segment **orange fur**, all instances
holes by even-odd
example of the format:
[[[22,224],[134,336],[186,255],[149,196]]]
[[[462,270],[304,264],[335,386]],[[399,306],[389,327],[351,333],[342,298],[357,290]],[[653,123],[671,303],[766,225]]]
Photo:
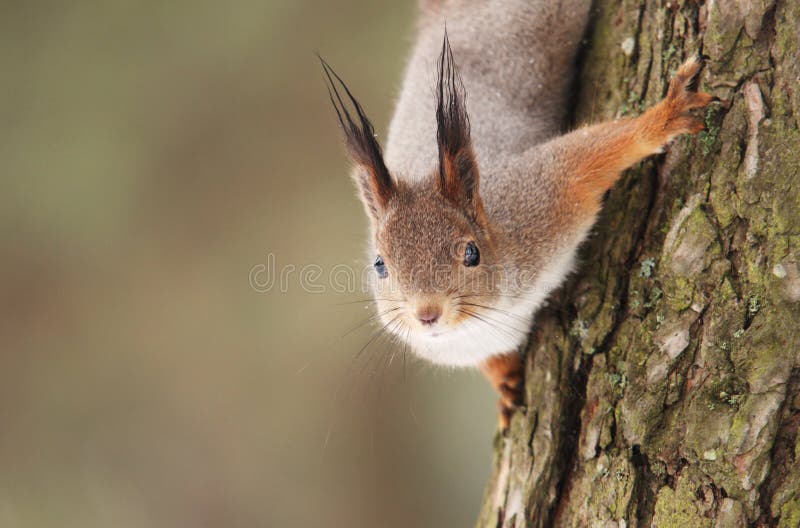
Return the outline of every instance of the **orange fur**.
[[[667,95],[662,101],[639,117],[600,124],[575,132],[584,136],[587,147],[580,148],[576,155],[578,162],[568,195],[595,212],[602,195],[616,182],[622,171],[650,155],[659,152],[661,148],[676,136],[685,133],[694,134],[704,129],[702,118],[689,114],[691,110],[704,107],[714,100],[712,95],[691,91],[690,85],[700,71],[701,63],[696,59],[690,59],[681,66],[670,83]]]
[[[464,162],[474,166],[475,163],[471,152],[460,152],[453,155],[445,153],[442,160],[443,163],[442,170],[444,177],[441,189],[442,194],[450,199],[455,203],[460,205],[463,200],[464,191],[461,179],[461,172],[459,168],[459,157],[463,156],[468,161]]]
[[[524,403],[524,366],[521,356],[515,352],[510,354],[492,356],[480,365],[481,370],[491,385],[500,395],[498,402],[499,412],[499,426],[502,431],[507,431],[511,416],[515,410]]]

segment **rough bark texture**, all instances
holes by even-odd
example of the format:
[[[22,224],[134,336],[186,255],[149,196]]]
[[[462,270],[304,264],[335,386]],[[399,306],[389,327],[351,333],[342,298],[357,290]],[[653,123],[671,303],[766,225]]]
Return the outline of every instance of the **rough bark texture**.
[[[496,527],[573,526],[672,527],[800,526],[800,132],[800,3],[795,0],[718,0],[701,5],[691,1],[598,0],[580,76],[576,120],[580,124],[640,111],[664,96],[667,80],[685,56],[699,51],[709,57],[700,87],[727,101],[707,112],[707,133],[679,139],[662,155],[628,172],[611,192],[594,236],[582,250],[583,265],[537,321],[527,352],[526,381],[527,411],[515,414],[508,437],[496,439],[494,470],[486,492],[478,525]]]

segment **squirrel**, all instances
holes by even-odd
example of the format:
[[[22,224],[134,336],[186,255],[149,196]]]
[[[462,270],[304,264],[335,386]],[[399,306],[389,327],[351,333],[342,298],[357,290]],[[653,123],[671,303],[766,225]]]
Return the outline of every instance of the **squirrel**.
[[[335,71],[320,56],[330,96],[354,167],[352,175],[371,224],[370,253],[375,272],[372,287],[380,320],[386,329],[408,344],[417,355],[440,365],[479,366],[499,396],[499,427],[505,432],[512,413],[523,404],[524,367],[520,351],[537,310],[573,269],[576,251],[596,221],[604,195],[627,168],[660,151],[677,135],[699,133],[705,126],[696,111],[717,98],[696,91],[695,82],[703,64],[698,56],[686,60],[671,80],[665,98],[639,116],[600,123],[558,135],[566,119],[577,52],[586,27],[591,2],[584,0],[545,1],[507,0],[501,2],[450,0],[422,2],[418,34],[391,122],[384,154],[364,110]]]

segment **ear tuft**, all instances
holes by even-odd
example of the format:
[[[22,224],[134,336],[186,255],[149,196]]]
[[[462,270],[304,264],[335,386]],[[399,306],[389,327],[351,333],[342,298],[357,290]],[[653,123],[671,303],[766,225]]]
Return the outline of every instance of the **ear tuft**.
[[[439,155],[439,185],[443,195],[457,205],[462,207],[476,215],[480,207],[478,193],[479,175],[470,135],[470,124],[465,104],[466,93],[455,62],[446,29],[438,64],[437,101],[436,113],[437,125],[437,139]]]
[[[318,55],[327,81],[326,86],[340,126],[344,134],[347,151],[356,166],[354,178],[368,213],[374,219],[378,218],[395,192],[396,188],[383,159],[382,150],[375,136],[374,127],[365,114],[360,104],[354,97],[349,89],[341,78],[322,57]],[[340,93],[339,89],[343,90],[355,114],[355,119],[351,114]]]

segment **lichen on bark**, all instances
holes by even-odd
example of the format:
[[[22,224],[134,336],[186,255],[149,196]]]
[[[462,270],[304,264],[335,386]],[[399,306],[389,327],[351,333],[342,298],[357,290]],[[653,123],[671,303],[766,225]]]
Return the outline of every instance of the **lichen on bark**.
[[[684,57],[699,51],[708,57],[701,87],[725,100],[706,115],[707,132],[675,141],[667,153],[630,170],[610,193],[595,233],[582,250],[582,266],[537,319],[526,355],[526,411],[515,414],[508,436],[496,438],[494,473],[487,487],[478,525],[496,527],[571,526],[797,526],[800,521],[800,212],[800,4],[790,0],[688,1],[600,0],[595,3],[593,21],[581,67],[574,122],[585,123],[638,112],[662,98],[668,78]]]

